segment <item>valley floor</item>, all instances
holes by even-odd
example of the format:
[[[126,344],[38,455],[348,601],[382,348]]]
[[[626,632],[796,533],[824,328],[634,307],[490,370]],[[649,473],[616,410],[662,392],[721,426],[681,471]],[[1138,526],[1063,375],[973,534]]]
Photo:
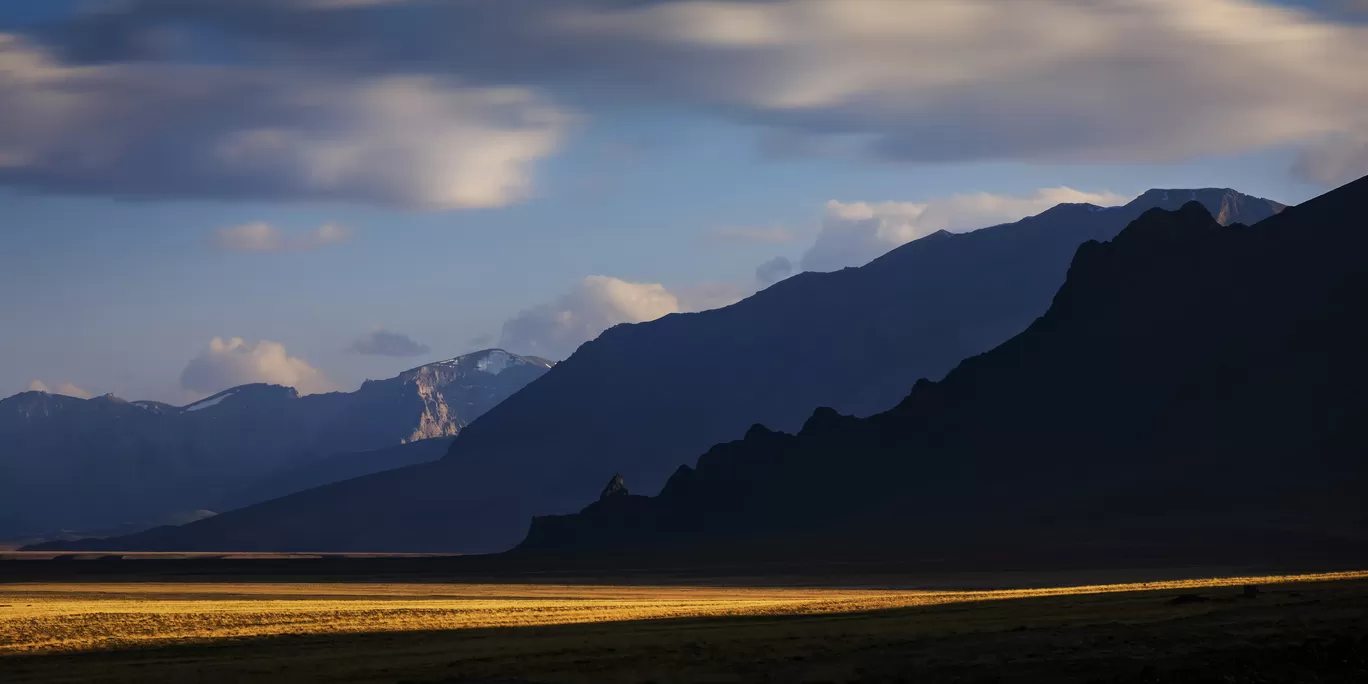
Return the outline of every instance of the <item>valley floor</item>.
[[[826,587],[646,585],[305,582],[14,582],[0,585],[0,682],[444,681],[449,682],[750,682],[828,681],[1007,682],[1359,682],[1368,681],[1368,572],[1354,572],[972,591]]]

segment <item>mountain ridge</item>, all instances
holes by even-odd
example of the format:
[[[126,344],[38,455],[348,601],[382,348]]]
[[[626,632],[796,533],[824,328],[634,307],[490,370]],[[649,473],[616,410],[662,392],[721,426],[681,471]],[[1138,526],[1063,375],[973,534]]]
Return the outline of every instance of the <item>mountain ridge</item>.
[[[1061,207],[1011,224],[913,241],[861,267],[826,273],[804,273],[782,281],[732,306],[698,313],[672,314],[648,323],[614,326],[462,432],[442,460],[341,482],[234,511],[181,528],[110,542],[148,550],[498,551],[517,545],[533,516],[576,511],[602,487],[602,471],[621,472],[636,492],[656,493],[679,464],[759,423],[796,430],[818,405],[834,406],[844,412],[868,416],[896,404],[919,377],[941,377],[963,358],[984,351],[1019,332],[1047,309],[1080,242],[1113,236],[1146,207],[1134,202],[1120,208]],[[1250,221],[1275,214],[1281,205],[1251,197],[1244,206]]]
[[[692,559],[769,553],[776,557],[937,557],[1009,548],[1018,554],[1152,552],[1195,554],[1202,546],[1243,559],[1281,547],[1368,555],[1368,511],[1358,494],[1368,478],[1362,450],[1368,443],[1368,398],[1361,389],[1368,370],[1360,348],[1368,339],[1368,272],[1357,260],[1368,240],[1355,229],[1368,188],[1368,177],[1255,225],[1222,227],[1195,201],[1173,213],[1151,208],[1110,241],[1083,243],[1047,312],[1019,335],[988,352],[968,358],[941,381],[920,380],[900,404],[865,420],[818,408],[793,436],[755,425],[738,441],[715,445],[692,466],[682,465],[657,497],[628,496],[596,501],[577,514],[537,518],[517,553],[625,554],[636,559]],[[830,487],[832,453],[844,454],[839,467],[865,476],[853,493]]]
[[[8,447],[0,456],[0,537],[21,537],[61,529],[110,528],[163,517],[167,512],[199,509],[228,510],[261,500],[249,488],[272,473],[297,468],[336,454],[385,447],[457,434],[484,412],[544,373],[552,364],[548,360],[489,349],[413,368],[389,379],[368,381],[355,391],[300,396],[294,388],[260,383],[237,386],[180,407],[158,402],[129,402],[110,395],[86,399],[28,391],[0,401],[0,437]],[[479,365],[497,359],[498,372],[489,373]]]

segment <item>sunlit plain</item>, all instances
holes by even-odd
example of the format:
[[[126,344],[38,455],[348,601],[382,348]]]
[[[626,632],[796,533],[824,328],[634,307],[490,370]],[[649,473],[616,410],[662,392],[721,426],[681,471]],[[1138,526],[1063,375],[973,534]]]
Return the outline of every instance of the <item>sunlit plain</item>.
[[[940,591],[825,588],[792,588],[506,584],[248,583],[39,583],[0,585],[0,653],[72,651],[287,634],[327,634],[443,630],[699,617],[824,614],[1040,597],[1368,579],[1368,571],[1312,574],[1208,578],[1171,581],[982,591]]]

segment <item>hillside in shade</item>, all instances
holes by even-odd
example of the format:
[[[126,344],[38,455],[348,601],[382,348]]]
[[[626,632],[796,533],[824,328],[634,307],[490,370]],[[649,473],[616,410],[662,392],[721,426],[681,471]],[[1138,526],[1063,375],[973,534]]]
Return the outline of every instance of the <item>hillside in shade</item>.
[[[1082,244],[1048,312],[1022,333],[985,354],[966,360],[940,382],[922,381],[893,409],[863,420],[818,408],[795,435],[753,426],[741,441],[718,445],[673,475],[659,496],[606,495],[577,515],[539,518],[518,552],[659,555],[694,559],[762,555],[774,557],[935,557],[1012,550],[1024,556],[1089,553],[1244,554],[1279,547],[1368,551],[1368,355],[1368,237],[1361,209],[1368,201],[1366,178],[1252,226],[1220,226],[1199,202],[1175,211],[1149,210],[1111,241]]]

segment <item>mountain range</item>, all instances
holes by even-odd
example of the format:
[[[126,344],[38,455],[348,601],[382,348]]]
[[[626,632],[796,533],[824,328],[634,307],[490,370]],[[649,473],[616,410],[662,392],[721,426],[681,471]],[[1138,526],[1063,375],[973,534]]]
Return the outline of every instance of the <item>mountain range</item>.
[[[539,518],[519,553],[610,553],[671,558],[932,558],[1006,551],[1013,558],[1154,553],[1190,558],[1202,554],[1246,558],[1293,549],[1368,551],[1368,325],[1368,236],[1361,211],[1368,201],[1368,177],[1251,226],[1220,226],[1200,203],[1146,212],[1111,241],[1083,243],[1048,311],[1025,331],[987,353],[967,359],[939,382],[922,381],[892,410],[862,420],[820,407],[795,435],[753,425],[742,440],[717,446],[675,473],[657,497],[630,496],[617,478],[596,502],[577,515]]]
[[[442,460],[335,483],[178,527],[108,541],[99,548],[147,550],[499,551],[521,540],[533,516],[575,511],[598,491],[605,475],[620,471],[639,490],[655,493],[678,467],[717,443],[736,438],[755,422],[790,431],[799,429],[817,405],[865,417],[895,405],[920,378],[940,378],[963,359],[987,351],[1022,331],[1048,308],[1080,243],[1113,238],[1131,221],[1152,208],[1176,209],[1193,200],[1228,222],[1254,223],[1280,212],[1282,205],[1225,189],[1153,190],[1118,208],[1069,203],[1017,222],[962,234],[938,233],[900,247],[862,267],[827,273],[800,273],[730,307],[611,328],[462,432]]]
[[[259,384],[235,387],[183,407],[148,401],[126,401],[110,395],[86,399],[30,391],[0,401],[0,538],[156,523],[184,511],[230,509],[294,491],[294,485],[312,486],[415,462],[420,457],[439,458],[449,440],[371,457],[337,456],[454,436],[479,416],[546,372],[554,364],[541,358],[516,356],[501,350],[487,350],[408,370],[391,379],[366,381],[357,391],[300,396],[293,388]]]

